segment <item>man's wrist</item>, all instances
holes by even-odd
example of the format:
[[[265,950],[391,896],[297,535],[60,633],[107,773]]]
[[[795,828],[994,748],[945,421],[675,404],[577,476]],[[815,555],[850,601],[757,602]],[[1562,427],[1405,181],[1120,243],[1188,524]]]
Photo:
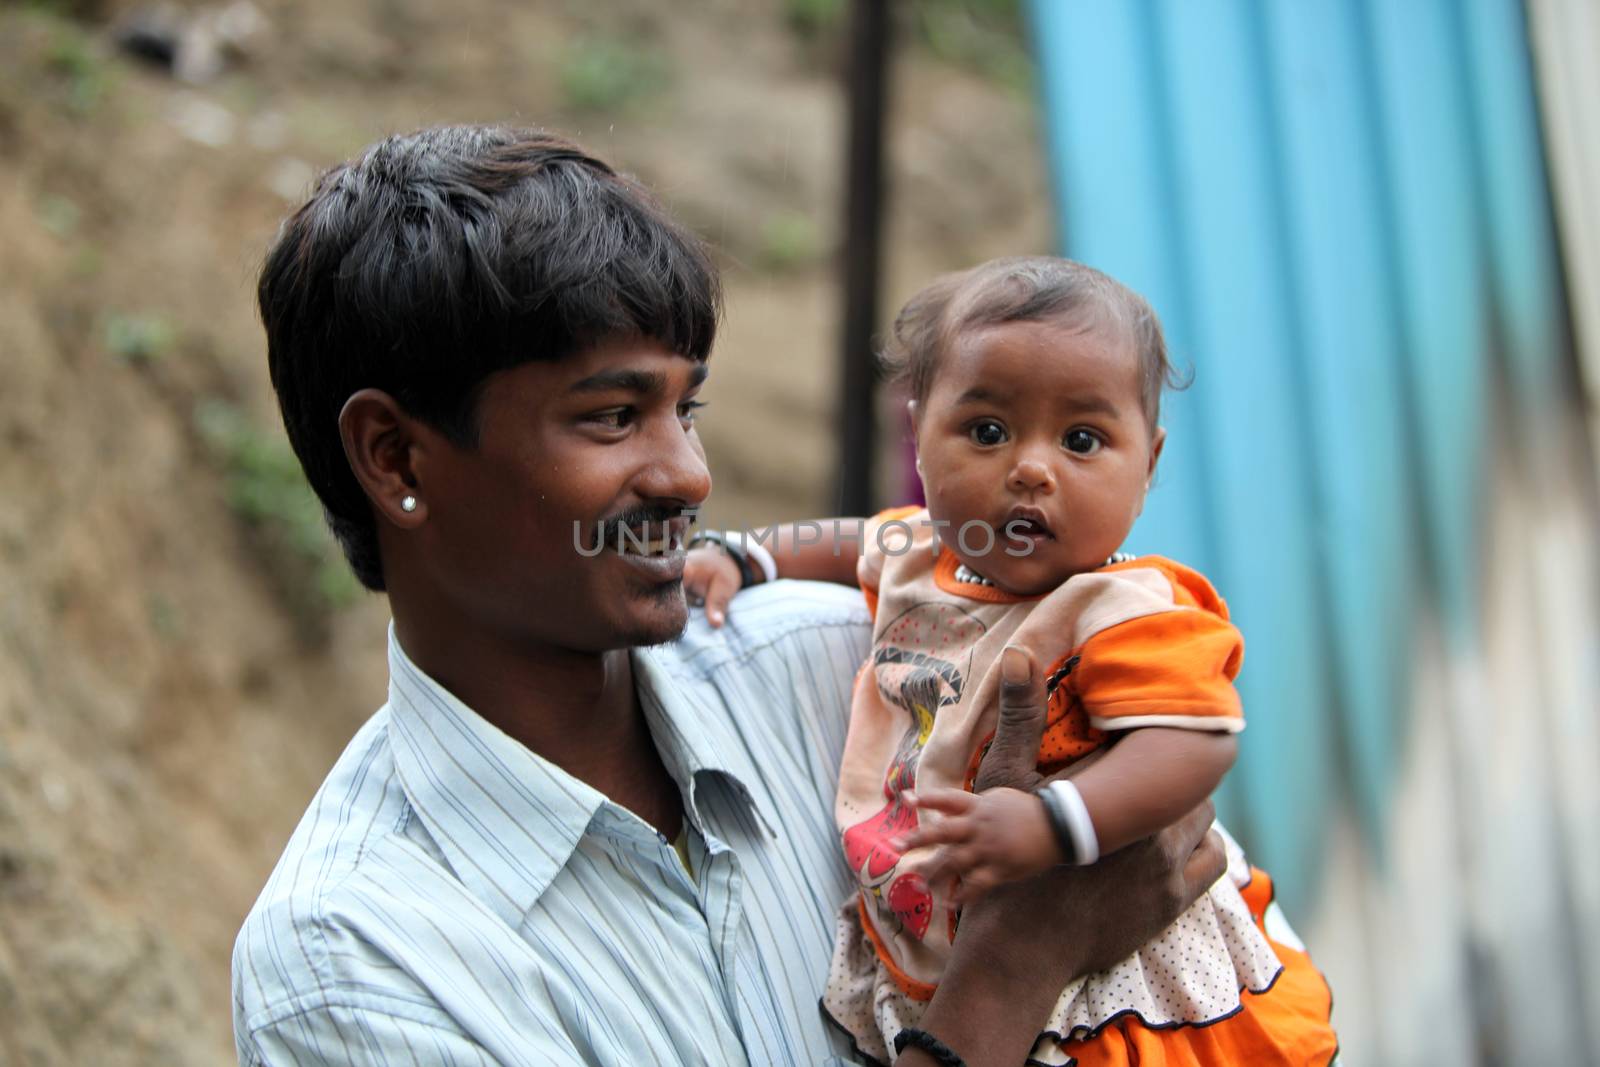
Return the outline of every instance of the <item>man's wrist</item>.
[[[1006,951],[1007,933],[1017,930],[1016,914],[1008,914],[1004,887],[964,909],[954,954],[919,1025],[963,1057],[968,1067],[1012,1066],[1024,1060],[1061,989],[1088,968],[1079,959],[1075,943],[1059,944],[1045,961],[1031,950],[1026,957]]]
[[[925,1060],[939,1067],[967,1067],[964,1058],[929,1032],[919,1028],[907,1028],[900,1031],[893,1043],[897,1063],[912,1067]],[[908,1049],[921,1054],[921,1058],[917,1056],[906,1057]]]

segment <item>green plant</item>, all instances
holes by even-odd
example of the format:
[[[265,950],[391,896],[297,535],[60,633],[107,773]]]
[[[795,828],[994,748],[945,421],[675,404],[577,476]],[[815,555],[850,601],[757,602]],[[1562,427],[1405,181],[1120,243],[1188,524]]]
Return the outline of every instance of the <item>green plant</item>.
[[[670,83],[670,71],[664,55],[617,38],[589,34],[574,40],[561,57],[559,75],[563,95],[568,106],[577,111],[612,111],[637,105],[659,94]]]
[[[1032,62],[1026,45],[1020,0],[919,0],[914,9],[916,31],[928,48],[941,58],[976,70],[991,79],[1018,90],[1025,90],[1031,85],[1033,73]]]
[[[846,9],[846,0],[784,0],[783,8],[785,21],[796,34],[808,40],[815,40],[838,28],[843,21]]]
[[[63,239],[70,237],[77,228],[81,218],[81,211],[75,202],[63,196],[51,194],[41,198],[35,211],[41,225],[52,234]]]
[[[162,592],[151,592],[146,599],[147,612],[152,630],[161,638],[171,640],[181,637],[184,629],[182,616],[174,602]]]
[[[361,589],[325,525],[322,509],[286,439],[280,435],[263,432],[236,407],[222,400],[201,402],[194,414],[199,434],[225,472],[227,502],[235,514],[258,535],[270,561],[284,575],[294,606],[310,605],[323,611],[343,607],[358,599]]]
[[[791,210],[777,213],[765,219],[761,225],[759,243],[759,258],[764,265],[777,270],[789,270],[815,262],[822,252],[822,241],[816,224],[811,216]]]
[[[85,31],[69,21],[51,19],[54,23],[45,55],[47,67],[65,80],[68,106],[77,115],[85,115],[93,111],[108,90],[110,81],[107,65],[95,43]]]
[[[169,353],[177,337],[177,331],[166,318],[158,314],[126,314],[114,312],[107,317],[104,330],[104,339],[107,348],[115,358],[125,363],[138,364],[157,361]]]

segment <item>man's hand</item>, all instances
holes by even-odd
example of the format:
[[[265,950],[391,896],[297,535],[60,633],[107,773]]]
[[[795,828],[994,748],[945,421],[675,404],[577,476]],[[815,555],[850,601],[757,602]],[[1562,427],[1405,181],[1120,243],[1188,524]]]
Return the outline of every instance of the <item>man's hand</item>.
[[[1062,976],[1056,991],[1083,973],[1104,969],[1126,957],[1172,922],[1226,871],[1226,859],[1219,836],[1208,832],[1215,812],[1208,800],[1164,831],[1085,868],[1064,868],[1013,887],[1015,894],[997,891],[978,911],[1003,912],[1022,907],[1005,925],[1027,927],[1008,939],[1026,955],[1038,955],[1039,933],[1032,908],[1024,903],[1031,886],[1056,884],[1056,904],[1039,903],[1065,926],[1077,929],[1081,969]],[[1047,780],[1036,771],[1037,755],[1046,720],[1046,699],[1042,676],[1030,651],[1014,646],[1002,651],[1002,680],[995,737],[975,779],[978,792],[1004,787],[1031,793]],[[1009,905],[1002,903],[1013,894],[1022,898]]]
[[[716,545],[703,545],[687,552],[682,582],[685,593],[691,604],[703,604],[708,623],[714,628],[720,628],[724,624],[729,603],[741,586],[741,574],[738,566],[724,549]]]
[[[1171,923],[1225,872],[1225,859],[1220,839],[1209,831],[1214,812],[1208,801],[1157,835],[1119,850],[1088,867],[1057,867],[1042,875],[999,886],[963,910],[951,962],[921,1025],[964,1057],[971,1067],[991,1064],[1012,1067],[1023,1061],[1055,999],[1074,978],[1115,965]],[[1044,780],[1036,771],[1037,754],[1047,715],[1042,674],[1029,650],[1009,648],[1002,653],[1002,682],[996,734],[976,779],[979,791],[1006,787],[1031,794]],[[921,1051],[909,1050],[898,1062],[904,1067],[933,1063]]]

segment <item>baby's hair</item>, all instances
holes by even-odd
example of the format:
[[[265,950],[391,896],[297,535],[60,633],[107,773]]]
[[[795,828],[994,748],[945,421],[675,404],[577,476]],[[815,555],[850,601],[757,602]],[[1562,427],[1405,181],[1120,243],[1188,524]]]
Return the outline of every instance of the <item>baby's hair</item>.
[[[926,398],[940,359],[951,342],[964,332],[1014,322],[1073,321],[1087,328],[1108,328],[1122,332],[1131,340],[1140,363],[1143,409],[1152,433],[1158,424],[1162,389],[1184,389],[1189,381],[1170,363],[1160,321],[1146,299],[1101,271],[1067,259],[1045,256],[997,258],[962,272],[942,275],[913,296],[898,314],[882,357],[884,367],[894,379],[907,381],[913,399],[921,404]]]

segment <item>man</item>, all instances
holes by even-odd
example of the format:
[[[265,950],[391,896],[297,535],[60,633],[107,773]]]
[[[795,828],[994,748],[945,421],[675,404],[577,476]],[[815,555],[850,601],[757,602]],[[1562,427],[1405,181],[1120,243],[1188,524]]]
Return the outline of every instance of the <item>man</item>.
[[[851,896],[830,813],[852,677],[870,638],[859,595],[841,588],[782,582],[748,591],[727,628],[689,627],[676,540],[711,486],[693,422],[720,306],[717,275],[704,249],[634,184],[567,141],[536,131],[458,126],[388,139],[328,175],[279,235],[259,282],[272,379],[292,443],[357,576],[392,602],[390,700],[355,737],[316,796],[240,934],[234,957],[235,1028],[240,1063],[816,1064],[850,1052],[819,1011],[837,907]],[[1164,836],[1103,863],[1006,888],[964,914],[955,960],[922,1025],[971,1064],[1020,1062],[1056,993],[1074,976],[1118,959],[1173,919],[1223,868],[1201,810]],[[1001,725],[979,785],[1029,785],[1044,710],[1037,669],[1002,696]],[[599,525],[606,548],[591,556],[573,535]],[[624,537],[648,529],[658,538],[642,552]],[[926,1049],[909,1049],[900,1063],[938,1063]]]

